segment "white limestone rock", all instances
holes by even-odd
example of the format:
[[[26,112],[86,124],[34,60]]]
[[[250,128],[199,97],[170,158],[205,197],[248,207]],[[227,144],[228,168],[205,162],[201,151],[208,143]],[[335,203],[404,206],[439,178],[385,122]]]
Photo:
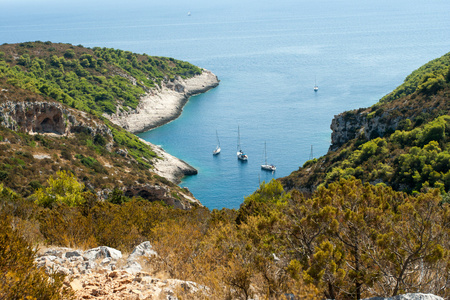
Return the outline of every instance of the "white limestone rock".
[[[432,294],[413,293],[409,293],[409,294],[398,295],[393,297],[386,298],[380,297],[375,297],[367,299],[365,300],[444,300],[443,298]]]

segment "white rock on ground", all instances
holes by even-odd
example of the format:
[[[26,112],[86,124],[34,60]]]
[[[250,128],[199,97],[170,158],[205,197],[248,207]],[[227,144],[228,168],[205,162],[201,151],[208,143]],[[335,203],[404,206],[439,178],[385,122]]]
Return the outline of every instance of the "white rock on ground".
[[[149,259],[158,255],[152,248],[150,242],[144,242],[137,246],[128,257],[124,266],[120,266],[122,255],[120,251],[104,246],[84,251],[67,248],[52,248],[39,255],[35,260],[38,266],[45,268],[47,272],[59,272],[67,275],[65,284],[74,290],[76,299],[101,299],[105,300],[134,299],[177,299],[174,294],[176,290],[182,290],[186,293],[198,292],[199,286],[193,282],[171,279],[161,279],[152,277],[149,273],[142,272],[142,267],[139,262],[144,258]]]
[[[443,298],[432,294],[412,293],[408,293],[410,294],[399,295],[392,297],[387,298],[379,297],[375,297],[367,299],[365,300],[444,300]]]

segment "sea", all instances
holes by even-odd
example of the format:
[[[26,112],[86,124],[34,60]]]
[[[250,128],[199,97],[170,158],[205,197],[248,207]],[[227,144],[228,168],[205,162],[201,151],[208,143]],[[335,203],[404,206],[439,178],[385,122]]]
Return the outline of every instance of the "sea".
[[[253,0],[129,1],[108,1],[0,0],[3,15],[0,19],[0,43],[14,43],[39,40],[66,43],[88,47],[107,47],[158,56],[174,57],[210,70],[218,76],[221,85],[203,94],[191,97],[179,118],[165,125],[138,135],[144,139],[158,145],[198,169],[198,175],[185,177],[180,185],[189,189],[209,209],[236,208],[264,182],[289,175],[311,158],[318,158],[326,154],[330,145],[330,125],[333,117],[342,112],[372,105],[403,82],[406,76],[422,65],[450,51],[450,0],[318,0],[314,1],[298,0],[259,1]],[[242,150],[250,157],[246,163],[237,160],[238,126]],[[276,172],[262,171],[260,167],[267,158],[267,162],[276,165]],[[223,151],[217,156],[211,155],[217,144],[216,131]],[[315,84],[320,88],[317,92],[312,91]]]

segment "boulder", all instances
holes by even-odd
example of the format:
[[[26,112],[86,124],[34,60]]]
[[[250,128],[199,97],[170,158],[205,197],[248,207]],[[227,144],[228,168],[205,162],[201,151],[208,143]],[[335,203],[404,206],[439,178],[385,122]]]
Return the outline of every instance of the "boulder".
[[[153,250],[152,246],[149,241],[145,241],[147,242],[144,242],[135,247],[131,254],[129,256],[127,260],[130,261],[135,261],[139,258],[143,256],[148,257],[154,256],[158,256],[157,252]]]
[[[119,260],[122,256],[122,255],[121,251],[105,246],[99,246],[101,247],[94,248],[86,251],[83,255],[83,257],[87,260],[91,261],[102,258],[110,258],[114,260]]]

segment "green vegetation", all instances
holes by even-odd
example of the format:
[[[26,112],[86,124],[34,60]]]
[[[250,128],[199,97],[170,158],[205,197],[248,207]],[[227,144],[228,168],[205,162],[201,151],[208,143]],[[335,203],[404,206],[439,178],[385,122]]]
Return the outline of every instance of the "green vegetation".
[[[413,72],[408,76],[406,78],[403,84],[398,87],[392,92],[381,99],[380,102],[389,102],[412,94],[418,91],[427,94],[434,94],[445,85],[445,82],[450,82],[450,53],[448,53],[437,59],[431,61]]]
[[[187,201],[182,194],[190,194],[178,186],[164,178],[150,172],[153,167],[153,160],[158,159],[156,155],[149,146],[140,140],[134,135],[114,125],[109,124],[113,137],[88,134],[85,130],[74,132],[72,136],[65,136],[61,137],[39,134],[33,135],[17,132],[0,127],[0,135],[9,142],[0,143],[0,182],[6,187],[10,188],[22,196],[27,197],[34,193],[40,188],[43,193],[41,199],[43,205],[53,205],[53,203],[44,204],[53,197],[54,193],[50,191],[52,183],[47,179],[61,177],[59,172],[68,174],[84,186],[79,188],[83,193],[89,191],[97,192],[106,191],[105,198],[115,189],[127,190],[131,187],[143,183],[162,186],[168,189],[172,198],[183,201]],[[97,124],[101,124],[100,120],[93,118]],[[60,196],[64,197],[63,191]]]
[[[176,76],[188,77],[200,73],[199,69],[184,62],[104,48],[87,49],[80,46],[36,42],[0,46],[0,84],[18,101],[49,101],[48,97],[89,113],[92,122],[105,122],[113,136],[96,134],[82,128],[70,136],[32,135],[0,127],[0,298],[70,298],[70,293],[63,289],[62,277],[46,274],[33,266],[34,245],[49,245],[73,247],[84,249],[104,245],[128,252],[141,242],[149,240],[159,256],[147,262],[154,275],[194,281],[208,288],[208,299],[281,299],[287,295],[302,299],[355,299],[415,292],[430,293],[450,298],[450,113],[450,86],[449,53],[412,73],[400,87],[371,108],[355,110],[344,115],[345,120],[354,121],[363,115],[369,126],[386,125],[386,129],[359,136],[324,156],[307,162],[297,171],[283,179],[261,184],[260,188],[245,199],[239,210],[210,210],[200,207],[189,210],[179,210],[157,201],[126,197],[132,193],[128,188],[143,182],[164,187],[171,199],[182,200],[186,191],[162,177],[149,173],[157,154],[135,136],[101,119],[100,114],[135,108],[139,97],[150,88]],[[1,93],[1,102],[8,98]]]
[[[82,194],[84,189],[84,185],[77,182],[76,178],[71,173],[64,171],[57,171],[56,173],[58,177],[56,179],[51,176],[48,180],[48,187],[44,189],[45,188],[39,188],[35,193],[36,198],[35,203],[41,206],[46,207],[51,207],[56,204],[60,204],[63,203],[70,207],[74,206],[78,206],[84,203],[85,200]]]
[[[386,184],[398,190],[414,193],[425,191],[430,188],[437,188],[444,194],[450,191],[450,141],[449,137],[450,105],[448,98],[450,94],[450,53],[429,63],[415,71],[405,80],[405,84],[370,108],[356,110],[344,113],[343,119],[351,123],[357,123],[356,115],[362,122],[360,126],[350,129],[356,133],[367,129],[371,136],[360,135],[321,158],[306,162],[303,167],[282,180],[283,184],[289,189],[296,188],[313,190],[320,185],[327,185],[342,178],[357,177],[365,182]],[[363,125],[365,119],[368,125]]]
[[[184,280],[191,280],[208,287],[208,296],[217,299],[247,299],[257,296],[270,299],[282,299],[284,294],[292,294],[303,299],[359,299],[372,296],[388,296],[409,292],[430,292],[448,299],[450,289],[445,288],[449,280],[450,238],[450,205],[443,202],[438,190],[428,192],[417,197],[394,191],[390,187],[362,184],[360,180],[350,179],[330,184],[328,188],[320,188],[308,198],[297,192],[286,193],[278,181],[264,182],[255,193],[247,197],[239,210],[224,209],[211,211],[201,208],[185,211],[138,199],[124,199],[122,193],[116,189],[108,202],[98,201],[91,193],[80,194],[84,200],[77,203],[61,201],[45,207],[21,198],[4,187],[0,201],[0,212],[14,218],[18,235],[23,234],[30,241],[52,245],[86,248],[105,245],[129,252],[142,241],[149,240],[159,256],[146,262],[153,273]],[[74,183],[66,173],[56,185],[69,191]],[[420,266],[420,275],[416,270]],[[427,280],[420,280],[425,275]]]
[[[445,115],[437,118],[431,122],[409,131],[401,130],[396,131],[387,138],[377,138],[358,145],[354,143],[341,151],[341,159],[332,164],[331,171],[326,174],[324,183],[327,184],[342,178],[356,177],[368,182],[383,182],[396,188],[410,192],[417,191],[430,187],[438,188],[443,192],[450,191],[450,116]]]
[[[139,103],[139,99],[146,91],[160,84],[164,80],[170,80],[177,76],[188,78],[201,73],[201,69],[188,63],[169,58],[148,56],[121,50],[98,47],[91,49],[65,44],[56,44],[37,42],[29,42],[18,44],[5,44],[0,46],[0,77],[7,77],[7,83],[38,94],[42,94],[78,109],[98,115],[115,113],[117,109],[124,110],[135,109]]]

